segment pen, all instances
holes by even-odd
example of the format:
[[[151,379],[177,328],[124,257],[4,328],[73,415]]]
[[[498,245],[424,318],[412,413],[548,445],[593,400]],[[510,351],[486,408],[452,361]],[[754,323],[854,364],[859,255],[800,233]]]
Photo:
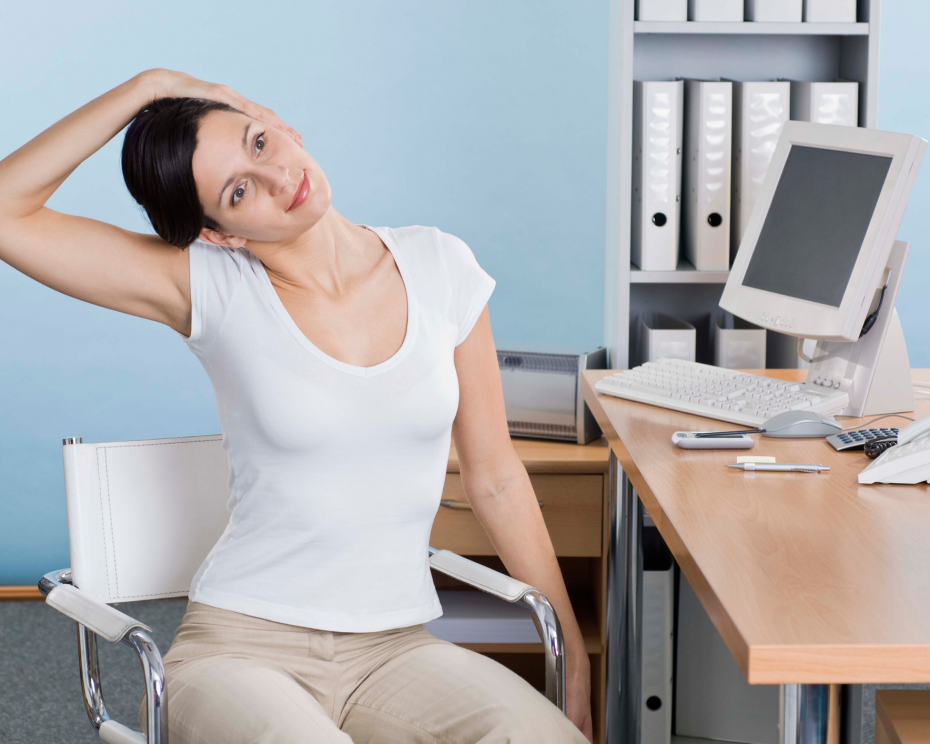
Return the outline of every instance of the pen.
[[[817,472],[830,470],[830,466],[824,466],[817,464],[809,464],[787,463],[776,464],[768,463],[739,463],[737,464],[728,464],[728,467],[748,471],[766,471],[789,472]]]

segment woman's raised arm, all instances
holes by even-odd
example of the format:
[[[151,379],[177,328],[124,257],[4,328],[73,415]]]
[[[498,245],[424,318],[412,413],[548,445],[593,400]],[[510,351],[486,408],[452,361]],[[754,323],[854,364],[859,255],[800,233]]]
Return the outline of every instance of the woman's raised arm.
[[[191,96],[223,101],[253,117],[265,121],[298,139],[299,135],[281,122],[272,112],[241,97],[226,86],[206,83],[185,74],[163,69],[146,70],[74,111],[0,161],[0,259],[39,282],[65,294],[101,306],[161,322],[188,336],[190,332],[191,311],[188,250],[181,250],[156,235],[132,232],[97,220],[59,213],[44,206],[56,189],[84,161],[124,128],[147,102],[166,96]]]

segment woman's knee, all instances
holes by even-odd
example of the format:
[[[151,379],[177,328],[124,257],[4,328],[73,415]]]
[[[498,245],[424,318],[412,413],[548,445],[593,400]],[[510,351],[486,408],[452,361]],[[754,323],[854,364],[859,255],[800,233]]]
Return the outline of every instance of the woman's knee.
[[[589,744],[587,738],[563,712],[534,687],[508,698],[506,705],[490,705],[481,712],[480,737],[474,741],[483,744],[495,744],[505,742],[512,744]]]
[[[477,712],[477,732],[480,738],[472,740],[478,744],[495,744],[506,742],[513,744],[590,744],[585,736],[564,713],[543,694],[522,677],[496,660],[471,651],[479,658],[478,664],[485,666],[489,672],[478,680],[484,684],[483,695],[485,702]]]
[[[587,739],[567,717],[541,693],[516,673],[493,659],[452,644],[424,646],[394,659],[367,680],[350,700],[343,727],[357,743],[394,740],[372,737],[371,732],[380,731],[395,721],[402,721],[429,735],[423,741],[453,742],[457,744],[587,744]],[[397,741],[421,740],[395,737]]]

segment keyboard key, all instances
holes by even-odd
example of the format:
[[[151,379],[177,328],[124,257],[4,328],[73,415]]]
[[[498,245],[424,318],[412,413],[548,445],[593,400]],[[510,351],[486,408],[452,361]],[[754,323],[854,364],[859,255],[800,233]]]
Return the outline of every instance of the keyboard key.
[[[670,397],[671,393],[667,390],[648,386],[640,384],[635,384],[630,386],[631,389],[662,397]]]

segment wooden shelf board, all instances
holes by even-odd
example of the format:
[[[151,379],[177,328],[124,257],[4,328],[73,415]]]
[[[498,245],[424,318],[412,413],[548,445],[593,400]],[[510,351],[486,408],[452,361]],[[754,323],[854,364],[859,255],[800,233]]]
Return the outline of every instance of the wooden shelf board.
[[[606,473],[608,469],[610,452],[607,440],[602,437],[585,445],[579,445],[575,443],[512,437],[512,442],[528,473],[567,473],[571,474]],[[450,446],[450,453],[447,468],[447,473],[461,472],[457,453],[454,442]]]
[[[26,585],[28,586],[0,586],[0,601],[7,600],[45,600],[37,586]]]
[[[636,21],[634,25],[634,34],[687,34],[802,35],[853,36],[869,36],[869,23],[780,23],[746,22],[651,22]]]
[[[680,259],[676,271],[662,271],[642,270],[631,263],[630,270],[630,283],[701,283],[705,284],[720,283],[726,283],[730,271],[698,271],[687,259]]]

